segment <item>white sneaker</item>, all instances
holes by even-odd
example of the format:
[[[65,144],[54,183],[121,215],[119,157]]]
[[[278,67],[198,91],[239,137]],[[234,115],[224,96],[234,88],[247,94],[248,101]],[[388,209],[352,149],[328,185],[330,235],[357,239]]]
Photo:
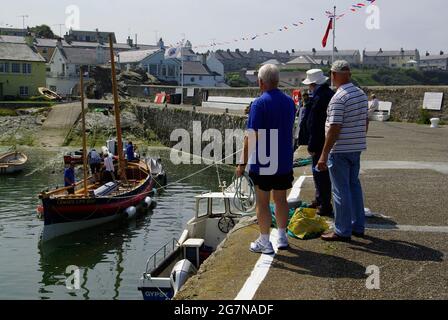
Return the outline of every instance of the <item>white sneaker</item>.
[[[263,244],[258,238],[258,240],[252,243],[250,247],[250,251],[254,253],[256,253],[270,255],[275,253],[272,243],[270,241],[266,244]]]
[[[278,250],[285,250],[289,249],[289,242],[287,236],[280,236],[278,239],[278,244],[277,242]]]

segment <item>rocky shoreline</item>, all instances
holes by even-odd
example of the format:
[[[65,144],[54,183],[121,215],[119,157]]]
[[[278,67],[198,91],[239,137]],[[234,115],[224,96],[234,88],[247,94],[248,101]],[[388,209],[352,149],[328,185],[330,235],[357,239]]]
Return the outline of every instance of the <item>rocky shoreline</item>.
[[[36,110],[25,110],[27,111],[22,111],[16,116],[8,116],[0,117],[0,145],[15,145],[34,146],[37,140],[38,135],[46,118],[46,114]]]

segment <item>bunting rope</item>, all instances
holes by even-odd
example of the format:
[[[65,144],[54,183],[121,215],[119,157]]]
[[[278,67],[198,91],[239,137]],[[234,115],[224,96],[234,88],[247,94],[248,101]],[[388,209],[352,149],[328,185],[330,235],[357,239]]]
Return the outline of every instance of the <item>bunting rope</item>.
[[[193,49],[203,49],[222,46],[242,42],[249,41],[253,41],[259,38],[266,37],[270,36],[279,32],[285,32],[302,27],[305,24],[314,22],[318,19],[311,17],[310,18],[302,19],[298,21],[285,25],[274,30],[269,31],[255,34],[248,36],[236,37],[232,39],[224,41],[214,42],[206,44],[202,44],[193,46]],[[334,13],[329,11],[325,11],[326,17],[330,19],[334,19],[338,20],[346,16],[351,13],[359,13],[362,9],[372,5],[378,1],[375,0],[363,0],[363,2],[358,2],[352,5],[346,10],[341,13],[334,16]],[[174,45],[170,45],[170,47],[175,47],[181,45],[184,41],[179,41]]]

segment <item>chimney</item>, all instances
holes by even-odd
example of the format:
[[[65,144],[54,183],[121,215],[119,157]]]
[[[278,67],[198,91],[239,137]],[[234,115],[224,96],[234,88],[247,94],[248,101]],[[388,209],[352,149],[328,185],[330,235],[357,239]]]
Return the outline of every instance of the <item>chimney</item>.
[[[444,51],[440,51],[440,55],[444,55]]]
[[[292,49],[291,52],[294,53],[295,53],[295,49]]]
[[[402,47],[400,51],[403,56],[405,52],[403,48]]]
[[[135,43],[134,45],[137,49],[138,45],[138,36],[139,35],[135,34]]]
[[[231,52],[230,49],[227,49],[227,52],[230,53]]]
[[[317,52],[315,48],[313,48],[312,51],[312,52],[314,56]]]
[[[57,41],[57,45],[56,43],[57,48],[62,49],[63,47],[62,42],[62,38],[58,38]]]
[[[379,50],[379,53],[383,53],[383,49],[381,47]]]
[[[236,49],[236,52],[239,53],[241,51],[238,49]]]
[[[430,56],[430,54],[427,50],[425,55],[427,56]]]
[[[339,52],[338,51],[337,47],[334,48],[335,52]]]
[[[130,36],[128,36],[127,43],[129,47],[133,47],[133,41]]]

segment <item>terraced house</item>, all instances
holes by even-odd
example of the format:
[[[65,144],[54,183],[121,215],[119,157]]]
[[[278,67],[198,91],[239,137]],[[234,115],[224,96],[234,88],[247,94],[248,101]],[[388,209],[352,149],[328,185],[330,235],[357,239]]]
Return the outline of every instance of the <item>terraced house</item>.
[[[38,88],[46,85],[46,68],[45,59],[33,48],[25,44],[0,42],[0,100],[22,98],[38,95]]]

